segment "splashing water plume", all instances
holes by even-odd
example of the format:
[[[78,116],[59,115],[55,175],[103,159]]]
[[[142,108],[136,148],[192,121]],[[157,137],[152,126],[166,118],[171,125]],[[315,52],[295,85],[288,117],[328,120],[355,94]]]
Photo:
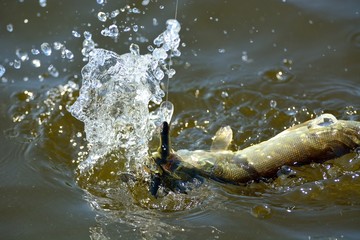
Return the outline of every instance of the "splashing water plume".
[[[151,54],[140,55],[138,46],[133,43],[130,47],[130,53],[119,55],[111,51],[100,49],[93,49],[89,55],[89,62],[82,68],[82,85],[79,96],[75,103],[69,108],[69,112],[75,117],[84,123],[86,138],[90,145],[89,157],[79,165],[80,172],[91,169],[96,164],[104,163],[103,157],[112,151],[117,150],[123,151],[126,161],[125,165],[128,171],[137,170],[143,166],[143,161],[148,155],[148,143],[152,136],[154,130],[160,121],[166,120],[170,122],[174,106],[166,100],[158,110],[150,113],[148,107],[150,101],[156,104],[160,104],[164,93],[159,84],[166,74],[170,79],[175,70],[166,68],[165,60],[173,56],[180,56],[179,46],[180,40],[179,34],[180,24],[175,20],[168,20],[166,30],[156,38],[154,42],[157,47]]]

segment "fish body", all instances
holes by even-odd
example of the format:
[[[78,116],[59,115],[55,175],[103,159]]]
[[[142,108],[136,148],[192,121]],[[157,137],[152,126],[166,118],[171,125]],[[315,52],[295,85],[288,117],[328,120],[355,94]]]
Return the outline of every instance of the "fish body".
[[[199,170],[200,174],[210,177],[214,179],[237,184],[259,179],[264,178],[270,178],[274,177],[279,169],[285,165],[296,165],[307,164],[313,162],[321,162],[339,157],[350,152],[360,146],[360,122],[354,121],[337,120],[332,114],[323,114],[317,118],[292,127],[280,133],[271,139],[238,151],[221,150],[209,151],[198,150],[194,151],[182,150],[177,151],[176,153],[182,161],[190,164],[195,168]]]
[[[168,171],[168,174],[172,174],[176,176],[181,176],[180,172],[187,173],[196,174],[219,181],[235,184],[247,183],[252,180],[259,180],[265,178],[271,178],[275,177],[279,169],[284,165],[288,166],[297,165],[308,164],[312,162],[321,162],[339,157],[352,151],[360,146],[360,122],[355,121],[337,120],[332,114],[323,114],[316,118],[290,128],[280,133],[269,140],[259,143],[238,151],[231,151],[227,149],[232,139],[232,131],[230,127],[221,128],[217,133],[210,151],[200,150],[191,151],[187,150],[180,150],[167,155],[167,160],[163,161],[163,165],[170,162],[176,162],[177,166]]]

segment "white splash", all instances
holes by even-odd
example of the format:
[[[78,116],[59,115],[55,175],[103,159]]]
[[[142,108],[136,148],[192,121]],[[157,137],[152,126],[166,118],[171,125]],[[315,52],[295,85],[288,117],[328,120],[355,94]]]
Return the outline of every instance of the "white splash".
[[[171,56],[180,56],[178,48],[180,40],[179,35],[180,25],[175,19],[168,23],[168,29],[161,36],[161,43],[157,44],[157,52],[162,52],[161,57],[155,54],[140,54],[138,45],[132,44],[130,48],[130,53],[119,55],[111,51],[95,48],[89,54],[89,62],[82,68],[82,85],[79,96],[75,103],[69,108],[69,112],[75,117],[84,123],[86,137],[91,147],[88,159],[82,162],[79,166],[80,171],[88,170],[96,164],[102,162],[101,157],[114,150],[120,150],[125,153],[127,170],[133,170],[141,166],[148,153],[148,143],[157,124],[164,119],[170,121],[173,109],[172,103],[167,102],[157,111],[150,113],[148,107],[150,101],[160,105],[164,93],[160,87],[161,80],[168,71],[164,61]]]

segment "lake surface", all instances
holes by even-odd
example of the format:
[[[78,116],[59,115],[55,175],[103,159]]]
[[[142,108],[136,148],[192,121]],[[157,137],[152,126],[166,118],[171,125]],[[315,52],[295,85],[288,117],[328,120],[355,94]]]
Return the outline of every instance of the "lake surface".
[[[84,31],[90,32],[97,46],[122,54],[128,52],[131,43],[139,44],[141,53],[148,52],[147,47],[165,28],[166,19],[174,18],[175,1],[109,1],[99,5],[96,0],[60,1],[0,1],[0,73],[5,67],[5,73],[0,78],[0,150],[0,231],[1,239],[198,239],[360,239],[360,157],[353,153],[327,163],[295,167],[296,176],[242,186],[225,185],[207,179],[201,186],[186,194],[171,194],[148,202],[148,194],[140,183],[131,186],[119,180],[118,172],[123,164],[121,153],[112,155],[105,164],[86,174],[79,173],[77,166],[88,154],[83,124],[71,116],[66,108],[76,100],[81,79],[81,69],[87,62],[82,54]],[[179,0],[177,19],[181,24],[182,55],[174,60],[175,77],[170,79],[169,98],[175,107],[171,133],[173,149],[209,149],[215,132],[222,126],[230,125],[234,132],[233,150],[241,149],[268,139],[290,126],[313,118],[322,113],[331,113],[340,119],[360,121],[360,2],[356,0],[318,0],[191,1]],[[116,39],[102,35],[101,31],[113,24],[118,25],[119,35]],[[99,12],[109,13],[105,22],[103,16]]]

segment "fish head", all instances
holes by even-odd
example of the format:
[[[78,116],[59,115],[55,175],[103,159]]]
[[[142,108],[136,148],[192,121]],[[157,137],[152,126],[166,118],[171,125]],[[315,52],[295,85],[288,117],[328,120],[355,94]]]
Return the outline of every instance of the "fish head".
[[[152,176],[150,186],[150,191],[152,195],[156,196],[158,189],[161,186],[176,192],[186,193],[186,183],[194,179],[195,178],[199,179],[200,177],[196,174],[195,170],[192,165],[190,165],[183,161],[182,158],[171,149],[169,132],[170,130],[169,124],[167,122],[163,122],[160,129],[160,145],[157,151],[152,154],[147,168]]]

